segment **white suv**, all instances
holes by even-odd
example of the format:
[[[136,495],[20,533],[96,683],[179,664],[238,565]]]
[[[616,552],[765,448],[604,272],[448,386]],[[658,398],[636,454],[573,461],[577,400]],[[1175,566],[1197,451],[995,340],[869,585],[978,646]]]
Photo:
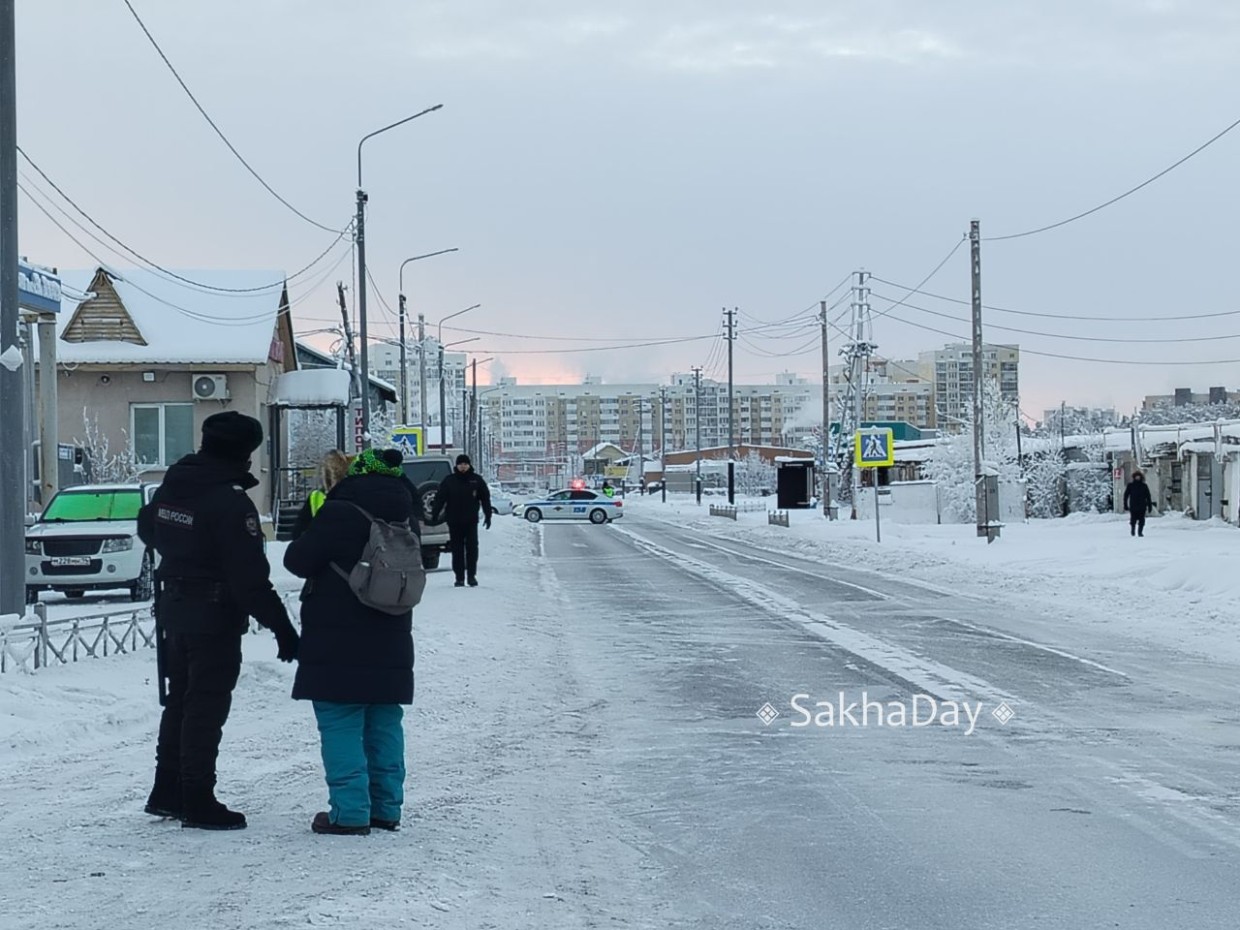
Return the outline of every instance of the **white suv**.
[[[80,597],[88,590],[127,588],[133,601],[148,601],[153,595],[153,556],[145,551],[137,532],[138,510],[150,500],[157,484],[129,484],[125,485],[83,485],[61,491],[53,498],[35,523],[26,529],[26,603],[36,603],[40,590],[57,590],[72,598]]]

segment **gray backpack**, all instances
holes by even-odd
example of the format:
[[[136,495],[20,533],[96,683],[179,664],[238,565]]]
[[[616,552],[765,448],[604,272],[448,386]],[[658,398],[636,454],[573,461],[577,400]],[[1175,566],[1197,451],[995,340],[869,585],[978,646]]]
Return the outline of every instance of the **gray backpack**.
[[[352,592],[364,606],[392,615],[405,614],[420,602],[426,583],[426,576],[422,561],[420,542],[407,521],[390,523],[374,517],[356,504],[350,504],[370,521],[370,535],[355,566],[347,574],[336,562],[331,564],[332,569],[347,582]]]

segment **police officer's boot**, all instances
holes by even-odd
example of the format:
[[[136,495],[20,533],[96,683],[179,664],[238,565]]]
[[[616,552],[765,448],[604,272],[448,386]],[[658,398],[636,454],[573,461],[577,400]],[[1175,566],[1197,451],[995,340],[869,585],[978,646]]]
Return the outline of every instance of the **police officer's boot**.
[[[203,784],[184,784],[182,790],[182,827],[212,830],[232,830],[245,829],[247,825],[245,816],[241,813],[230,810],[214,797],[214,785],[210,783]]]
[[[180,819],[182,815],[182,792],[179,772],[157,765],[154,785],[144,808],[145,812],[154,816]]]

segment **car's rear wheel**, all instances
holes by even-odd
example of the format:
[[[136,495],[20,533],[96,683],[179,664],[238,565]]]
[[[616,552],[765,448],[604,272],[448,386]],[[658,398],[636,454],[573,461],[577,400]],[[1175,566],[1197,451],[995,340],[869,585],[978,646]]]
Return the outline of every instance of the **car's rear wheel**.
[[[605,511],[601,509],[595,509],[590,512],[589,516],[590,522],[597,525],[607,522],[607,515]]]
[[[439,549],[424,548],[421,552],[423,568],[428,571],[437,569],[440,563],[441,553]]]
[[[525,513],[525,519],[532,523],[539,523],[542,519],[542,512],[537,508],[528,508]]]
[[[151,599],[154,593],[153,570],[150,556],[144,556],[139,576],[129,588],[131,602],[144,602]]]
[[[65,597],[71,599],[78,599],[83,597],[86,592],[82,589],[68,589],[63,592]]]

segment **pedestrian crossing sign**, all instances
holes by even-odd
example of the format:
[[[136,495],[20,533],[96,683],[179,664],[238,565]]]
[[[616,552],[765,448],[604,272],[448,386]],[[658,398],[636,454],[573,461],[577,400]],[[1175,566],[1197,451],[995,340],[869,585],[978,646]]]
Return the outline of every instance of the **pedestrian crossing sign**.
[[[392,442],[404,447],[405,454],[420,456],[425,454],[423,431],[420,427],[398,426],[392,430],[391,438]]]
[[[858,430],[855,437],[855,466],[864,468],[889,467],[894,464],[894,435],[892,430],[887,428],[871,428]]]

